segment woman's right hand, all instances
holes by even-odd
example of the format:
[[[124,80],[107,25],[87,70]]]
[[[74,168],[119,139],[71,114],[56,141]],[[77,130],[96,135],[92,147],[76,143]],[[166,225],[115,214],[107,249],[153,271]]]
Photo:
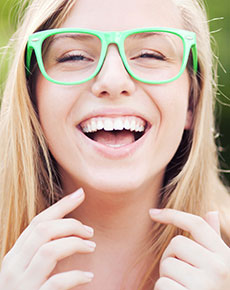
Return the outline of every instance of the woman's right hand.
[[[76,253],[89,253],[95,251],[95,243],[87,240],[93,236],[93,229],[83,225],[82,223],[74,219],[64,217],[80,205],[84,199],[84,192],[80,188],[78,191],[63,198],[59,201],[36,216],[20,236],[12,248],[3,259],[0,275],[0,290],[65,290],[70,289],[76,286],[90,282],[93,277],[92,273],[77,270],[51,275],[58,261]]]

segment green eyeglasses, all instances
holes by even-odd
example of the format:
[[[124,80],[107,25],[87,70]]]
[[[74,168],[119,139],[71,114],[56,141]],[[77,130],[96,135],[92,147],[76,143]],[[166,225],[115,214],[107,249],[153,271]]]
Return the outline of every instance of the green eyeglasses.
[[[141,82],[152,84],[161,84],[171,82],[179,78],[185,69],[187,64],[190,52],[192,52],[193,60],[193,69],[196,74],[197,70],[197,59],[196,36],[194,32],[178,29],[164,28],[160,28],[153,27],[122,31],[105,32],[87,29],[65,28],[54,29],[42,31],[32,34],[29,38],[27,47],[26,64],[27,72],[29,75],[32,53],[34,49],[39,68],[44,77],[48,80],[54,83],[64,85],[71,85],[80,84],[88,81],[97,75],[103,64],[106,56],[108,45],[112,44],[116,44],[119,50],[120,55],[127,72],[135,79]]]

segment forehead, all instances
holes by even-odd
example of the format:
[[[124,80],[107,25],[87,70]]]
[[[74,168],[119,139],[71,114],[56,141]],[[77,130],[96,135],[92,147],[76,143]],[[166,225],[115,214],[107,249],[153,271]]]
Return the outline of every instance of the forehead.
[[[172,0],[77,0],[75,5],[61,27],[74,27],[108,31],[116,31],[137,28],[154,26],[161,27],[166,27],[183,28],[181,16],[179,11]]]

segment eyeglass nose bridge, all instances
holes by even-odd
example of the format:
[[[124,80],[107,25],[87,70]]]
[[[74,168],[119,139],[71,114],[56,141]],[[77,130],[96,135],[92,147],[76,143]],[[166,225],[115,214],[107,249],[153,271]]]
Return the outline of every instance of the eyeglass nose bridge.
[[[111,32],[104,32],[103,35],[103,39],[105,44],[104,51],[103,63],[108,49],[108,47],[111,44],[116,44],[117,47],[121,58],[124,65],[125,65],[122,54],[122,36],[122,32],[113,31]]]
[[[118,31],[112,31],[110,32],[104,32],[101,40],[104,42],[104,46],[102,54],[103,55],[98,69],[97,72],[98,73],[101,69],[105,60],[109,45],[111,44],[115,44],[117,46],[120,57],[125,69],[126,69],[129,74],[129,71],[127,67],[126,62],[124,58],[123,47],[124,38],[124,34],[122,32]]]
[[[105,32],[104,34],[104,38],[106,42],[106,46],[108,46],[110,44],[117,44],[119,47],[119,45],[121,38],[122,32],[113,31],[111,32]]]

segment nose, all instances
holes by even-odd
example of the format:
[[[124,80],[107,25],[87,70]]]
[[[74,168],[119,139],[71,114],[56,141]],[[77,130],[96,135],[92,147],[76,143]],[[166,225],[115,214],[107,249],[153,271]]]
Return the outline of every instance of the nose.
[[[100,97],[104,97],[115,98],[124,96],[128,96],[132,95],[135,90],[135,85],[134,81],[131,77],[126,70],[124,66],[117,47],[117,46],[113,44],[108,47],[107,54],[104,61],[103,65],[100,71],[95,78],[92,88],[92,92],[95,96]]]

